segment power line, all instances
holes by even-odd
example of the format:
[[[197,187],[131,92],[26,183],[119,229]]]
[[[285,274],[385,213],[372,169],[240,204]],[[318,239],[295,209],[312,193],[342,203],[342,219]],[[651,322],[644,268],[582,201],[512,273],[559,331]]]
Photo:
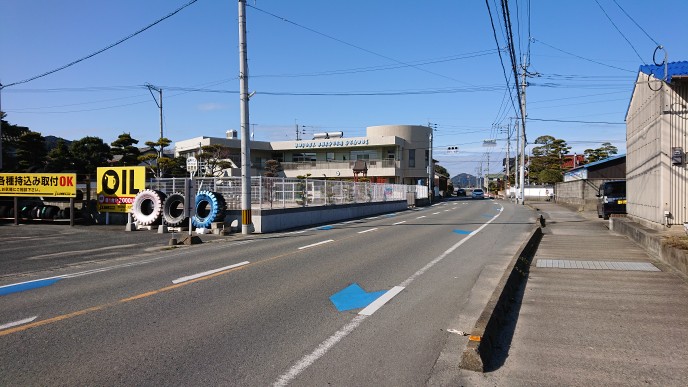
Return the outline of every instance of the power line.
[[[636,49],[630,41],[617,26],[613,21],[599,2],[598,0],[594,0],[607,18],[614,27],[624,39],[631,47],[643,64],[647,64],[645,62]]]
[[[560,49],[549,44],[539,39],[531,38],[532,42],[538,42],[546,46],[555,50],[580,59],[593,63],[607,67],[623,71],[632,73],[636,73],[636,71],[626,69],[606,64],[592,59],[586,58],[576,54]]]
[[[407,63],[362,47],[348,42],[308,27],[304,26],[278,15],[272,13],[246,3],[246,6],[273,17],[287,23],[329,39],[376,56],[401,64],[405,66],[411,67],[424,72],[460,83],[472,86],[472,84],[428,70],[413,64]]]
[[[587,121],[569,120],[547,119],[527,118],[528,120],[533,121],[555,122],[568,123],[575,123],[596,124],[619,125],[626,125],[626,123],[624,122],[619,122],[597,121]]]
[[[654,39],[636,22],[621,6],[616,0],[612,0],[621,10],[638,28],[651,40],[658,46],[660,46],[660,44]]]
[[[501,54],[501,48],[499,44],[499,41],[497,37],[494,21],[489,3],[489,0],[485,0],[493,32],[494,39],[497,46],[500,61],[503,71],[504,78],[506,82],[507,90],[510,90],[511,87],[509,81],[509,77],[507,77],[507,73],[505,67],[503,58]],[[512,106],[515,112],[519,112],[516,108],[512,93],[509,93],[510,98]]]
[[[0,88],[4,88],[20,84],[27,83],[34,80],[54,73],[72,66],[78,63],[95,56],[126,41],[131,38],[143,32],[174,15],[197,1],[198,0],[191,0],[190,2],[184,5],[167,15],[159,19],[145,27],[112,44],[109,45],[102,49],[55,69],[33,77],[20,81],[0,86]]]

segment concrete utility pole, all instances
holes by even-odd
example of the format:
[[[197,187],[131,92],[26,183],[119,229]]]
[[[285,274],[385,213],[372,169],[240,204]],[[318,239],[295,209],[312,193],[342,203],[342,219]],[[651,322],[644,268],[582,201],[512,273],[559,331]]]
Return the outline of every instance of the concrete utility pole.
[[[241,164],[242,186],[241,192],[242,228],[242,234],[249,234],[252,232],[251,207],[251,182],[250,165],[251,161],[250,154],[250,140],[249,109],[248,74],[246,35],[246,16],[245,12],[246,6],[245,0],[238,0],[239,35],[240,71],[239,77],[240,81],[240,96],[241,134]]]
[[[160,121],[160,135],[159,140],[162,140],[163,136],[163,92],[161,88],[158,88],[150,84],[146,84],[146,85],[154,99],[159,109]],[[163,157],[164,153],[164,148],[161,142],[160,147],[159,158]],[[159,93],[159,103],[152,91],[154,90]]]
[[[516,135],[516,139],[517,143],[516,146],[515,167],[515,193],[514,191],[515,200],[518,204],[520,192],[520,159],[519,155],[520,149],[520,136],[518,119],[519,118],[515,117],[514,122]]]
[[[526,130],[525,126],[526,118],[526,107],[527,67],[528,67],[527,58],[524,57],[522,69],[521,94],[521,113],[522,117],[521,134],[521,138],[522,140],[520,146],[521,156],[521,166],[520,164],[521,171],[520,180],[521,200],[521,204],[524,204],[525,198],[524,194],[525,192],[525,156]]]
[[[510,132],[510,128],[511,127],[507,126],[507,138],[506,161],[506,169],[505,167],[506,174],[506,178],[504,183],[504,187],[505,193],[508,197],[510,185],[510,136],[511,136]]]

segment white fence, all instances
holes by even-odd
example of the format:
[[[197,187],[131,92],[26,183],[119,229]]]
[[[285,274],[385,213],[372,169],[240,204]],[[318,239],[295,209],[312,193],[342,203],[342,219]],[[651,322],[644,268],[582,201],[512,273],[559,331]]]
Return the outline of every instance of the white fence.
[[[309,179],[258,177],[251,177],[251,208],[271,209],[378,202],[407,200],[407,193],[414,193],[417,199],[428,198],[428,186],[327,180]],[[208,190],[221,193],[227,202],[227,209],[241,209],[241,177],[228,177],[226,178],[195,178],[196,190]],[[165,179],[155,179],[147,183],[147,188],[163,191],[167,194],[175,192],[183,192],[185,178],[167,178]]]

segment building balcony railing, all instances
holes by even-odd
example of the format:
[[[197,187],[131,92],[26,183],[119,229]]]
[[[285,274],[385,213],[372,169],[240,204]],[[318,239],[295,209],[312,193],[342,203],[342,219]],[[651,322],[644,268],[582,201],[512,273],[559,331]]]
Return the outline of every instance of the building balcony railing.
[[[353,169],[356,160],[349,160],[345,161],[316,161],[294,162],[282,162],[281,165],[284,170],[300,170],[323,169]],[[373,160],[363,160],[366,162],[368,169],[383,168],[400,168],[400,161],[391,159],[377,159]]]

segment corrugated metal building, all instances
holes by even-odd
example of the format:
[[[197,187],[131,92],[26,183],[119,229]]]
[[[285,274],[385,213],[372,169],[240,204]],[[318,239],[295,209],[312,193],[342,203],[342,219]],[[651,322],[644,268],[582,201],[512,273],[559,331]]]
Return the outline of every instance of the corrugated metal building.
[[[688,147],[688,60],[658,65],[645,65],[640,68],[626,117],[627,129],[627,211],[629,215],[652,226],[681,224],[688,221],[688,169],[686,165],[686,151]]]

